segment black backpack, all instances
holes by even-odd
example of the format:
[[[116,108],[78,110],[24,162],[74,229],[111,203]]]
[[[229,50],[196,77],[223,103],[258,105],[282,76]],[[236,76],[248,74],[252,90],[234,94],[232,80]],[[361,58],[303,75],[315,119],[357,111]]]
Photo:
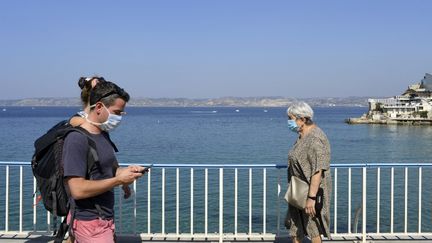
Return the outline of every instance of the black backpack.
[[[56,234],[57,229],[56,225],[58,216],[66,216],[71,208],[72,221],[74,217],[74,213],[69,202],[70,195],[64,184],[64,174],[62,156],[64,140],[69,133],[73,131],[79,132],[87,137],[89,148],[87,156],[87,168],[86,179],[90,179],[90,172],[94,169],[99,169],[99,161],[95,143],[90,136],[87,130],[80,127],[72,127],[67,120],[60,122],[54,126],[43,135],[36,140],[34,144],[35,150],[31,163],[33,174],[36,179],[37,189],[40,193],[44,206],[48,211],[52,213],[54,218],[53,223],[54,234]],[[68,228],[65,217],[64,221],[60,227],[58,236],[62,239]],[[109,133],[103,133],[112,145],[115,152],[119,152],[116,147],[109,137]]]
[[[79,132],[87,137],[89,146],[87,164],[87,178],[96,162],[98,164],[98,157],[95,144],[86,130],[79,127],[72,127],[68,121],[61,121],[50,129],[47,133],[37,139],[34,144],[35,148],[35,152],[31,162],[33,174],[36,179],[37,185],[37,190],[39,191],[45,208],[55,216],[66,216],[69,211],[69,194],[66,190],[63,179],[64,172],[63,169],[62,153],[64,140],[69,133],[73,131]]]

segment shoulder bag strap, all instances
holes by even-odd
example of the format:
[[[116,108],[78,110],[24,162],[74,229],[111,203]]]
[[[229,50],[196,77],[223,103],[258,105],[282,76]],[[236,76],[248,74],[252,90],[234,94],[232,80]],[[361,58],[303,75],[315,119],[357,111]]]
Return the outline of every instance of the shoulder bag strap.
[[[292,165],[295,166],[296,169],[300,172],[300,176],[303,177],[300,179],[304,180],[307,184],[310,184],[305,175],[301,167],[298,163],[299,162],[296,162]]]

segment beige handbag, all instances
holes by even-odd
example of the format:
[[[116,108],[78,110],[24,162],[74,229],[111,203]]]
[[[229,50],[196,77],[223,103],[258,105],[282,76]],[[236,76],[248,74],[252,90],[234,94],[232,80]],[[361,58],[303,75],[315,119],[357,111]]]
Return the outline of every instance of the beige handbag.
[[[299,209],[304,209],[306,205],[307,198],[309,189],[309,184],[298,177],[296,176],[292,176],[289,184],[288,189],[285,195],[285,200],[291,205]]]

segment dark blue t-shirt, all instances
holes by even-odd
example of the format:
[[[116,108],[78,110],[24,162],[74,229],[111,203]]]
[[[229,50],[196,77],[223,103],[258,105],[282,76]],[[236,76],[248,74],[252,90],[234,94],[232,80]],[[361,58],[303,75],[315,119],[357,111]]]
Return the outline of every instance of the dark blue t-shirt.
[[[89,147],[87,137],[79,132],[71,132],[66,138],[64,143],[63,152],[64,174],[65,178],[73,176],[82,177],[86,178],[87,170],[87,156]],[[82,220],[90,220],[98,218],[99,214],[95,206],[96,203],[102,208],[102,217],[110,219],[114,217],[114,192],[113,189],[94,197],[78,200],[71,199],[71,203],[75,203],[76,207],[75,212],[75,218]],[[112,178],[113,176],[113,167],[117,162],[112,145],[111,144],[104,134],[90,134],[95,143],[99,157],[100,169],[93,169],[90,176],[91,180],[98,180]]]

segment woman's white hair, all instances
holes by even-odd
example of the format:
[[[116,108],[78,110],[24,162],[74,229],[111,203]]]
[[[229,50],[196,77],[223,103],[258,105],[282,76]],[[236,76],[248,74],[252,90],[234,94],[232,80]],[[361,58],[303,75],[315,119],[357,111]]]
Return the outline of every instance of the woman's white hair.
[[[298,118],[309,118],[311,121],[313,118],[314,113],[312,109],[307,103],[303,102],[297,102],[288,107],[287,112],[288,115],[292,115]]]

